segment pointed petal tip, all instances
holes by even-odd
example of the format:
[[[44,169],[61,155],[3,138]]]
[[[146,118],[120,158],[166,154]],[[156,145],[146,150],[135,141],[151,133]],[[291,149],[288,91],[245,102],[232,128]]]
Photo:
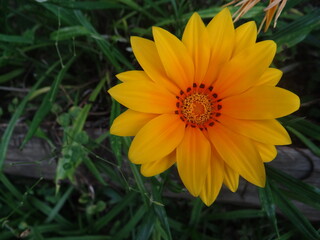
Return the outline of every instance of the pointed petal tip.
[[[130,42],[132,46],[134,43],[139,37],[135,36],[130,36]]]
[[[266,177],[263,177],[265,178],[260,181],[262,182],[256,183],[254,184],[257,185],[259,187],[264,188],[266,184]]]
[[[142,41],[151,41],[151,40],[137,36],[131,36],[130,39],[130,43],[133,50],[134,52],[134,48],[139,46],[140,45],[145,43],[143,42],[142,44]]]
[[[230,10],[228,10],[230,9],[226,7],[222,9],[218,14],[227,14],[231,16],[229,17],[232,17],[231,14]]]
[[[198,12],[194,12],[191,16],[190,18],[197,17],[201,18],[201,17]]]
[[[161,28],[156,26],[152,26],[152,32],[153,36],[161,31],[167,31]]]
[[[266,45],[264,46],[266,50],[266,51],[270,51],[274,56],[275,54],[277,49],[277,45],[275,41],[271,40],[266,40],[264,41],[259,42],[256,44],[262,44]]]
[[[214,200],[210,200],[206,198],[202,197],[200,197],[203,203],[208,207],[210,207],[213,203],[215,200],[214,198]]]
[[[238,187],[234,188],[229,188],[230,191],[234,193],[237,191]]]

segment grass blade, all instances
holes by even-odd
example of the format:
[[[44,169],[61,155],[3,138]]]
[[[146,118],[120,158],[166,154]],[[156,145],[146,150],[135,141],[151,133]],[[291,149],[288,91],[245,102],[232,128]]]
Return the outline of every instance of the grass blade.
[[[67,71],[75,59],[75,57],[72,57],[68,62],[60,71],[52,85],[49,92],[46,95],[38,110],[35,114],[28,131],[21,145],[21,148],[23,148],[25,144],[29,141],[36,131],[40,124],[44,118],[50,111],[52,107],[56,97],[59,87],[59,86]]]
[[[22,74],[25,70],[26,69],[21,68],[20,69],[16,69],[8,73],[4,74],[0,76],[0,84],[2,84],[8,81],[9,81],[14,78]]]
[[[271,36],[271,40],[272,39],[277,43],[278,47],[277,52],[281,52],[283,50],[291,47],[297,44],[305,39],[305,38],[315,27],[319,26],[320,22],[320,10],[317,10],[302,17],[287,25]]]
[[[131,231],[134,231],[134,228],[138,222],[142,219],[146,212],[147,209],[143,204],[135,213],[125,225],[121,229],[113,238],[115,240],[128,239],[128,237]]]
[[[0,172],[3,168],[3,164],[6,157],[6,155],[8,147],[14,128],[17,123],[19,118],[22,114],[28,101],[35,91],[41,84],[45,79],[60,63],[60,61],[58,61],[54,63],[34,85],[31,89],[29,93],[26,95],[17,108],[13,114],[3,135],[1,139],[0,150]]]
[[[313,203],[312,207],[316,207],[320,210],[320,206],[319,201],[315,201],[315,199],[320,199],[320,189],[314,186],[305,183],[300,180],[298,180],[285,173],[279,171],[267,165],[266,166],[266,170],[268,178],[269,179],[274,181],[283,186],[291,192],[293,196],[298,196],[302,202],[309,203]]]
[[[320,157],[320,148],[309,139],[301,133],[295,129],[289,126],[286,126],[286,130],[287,129],[302,141],[314,154]]]
[[[280,208],[282,212],[288,219],[305,238],[311,240],[316,240],[320,239],[320,235],[319,234],[314,228],[311,224],[298,210],[281,192],[276,185],[271,183],[270,185],[274,196],[276,205]]]
[[[260,202],[262,206],[262,208],[265,212],[270,221],[279,239],[280,236],[277,223],[276,213],[275,209],[275,205],[272,192],[269,185],[268,180],[265,187],[266,188],[259,188],[259,192]]]
[[[104,227],[109,224],[110,221],[116,217],[116,216],[133,202],[135,197],[137,196],[135,192],[131,191],[115,206],[109,211],[108,211],[106,215],[97,220],[94,224],[94,229],[96,229],[96,231],[99,231]]]
[[[55,207],[52,210],[45,221],[45,223],[50,223],[55,217],[61,209],[71,194],[74,188],[72,187],[74,186],[70,186],[68,189],[59,200]]]

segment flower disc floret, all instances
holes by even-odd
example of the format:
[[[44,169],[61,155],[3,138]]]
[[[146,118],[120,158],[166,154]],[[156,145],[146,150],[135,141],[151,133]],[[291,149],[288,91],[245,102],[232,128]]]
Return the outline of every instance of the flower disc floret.
[[[217,118],[221,115],[220,111],[222,107],[221,103],[221,99],[218,99],[218,94],[213,91],[213,86],[205,87],[205,84],[200,84],[199,88],[195,82],[192,87],[188,87],[185,91],[180,91],[180,95],[175,97],[179,100],[176,103],[177,111],[176,109],[175,113],[180,115],[181,120],[186,123],[186,127],[190,126],[195,128],[197,126],[200,130],[207,129],[207,127],[212,127]]]

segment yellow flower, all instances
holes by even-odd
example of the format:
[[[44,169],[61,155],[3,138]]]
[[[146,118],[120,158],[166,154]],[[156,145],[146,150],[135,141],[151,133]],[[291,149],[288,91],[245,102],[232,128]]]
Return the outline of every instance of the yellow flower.
[[[143,70],[137,71],[129,71],[118,74],[117,77],[122,83],[108,90],[112,97],[129,109],[115,119],[110,130],[112,134],[120,136],[135,136],[129,150],[129,159],[136,164],[141,164],[141,171],[144,176],[154,176],[166,170],[175,163],[183,183],[193,196],[199,196],[207,206],[216,199],[223,183],[232,191],[237,191],[239,176],[262,188],[265,184],[265,174],[264,163],[273,160],[276,155],[275,145],[284,145],[292,143],[288,134],[276,119],[289,114],[299,109],[299,98],[294,94],[284,89],[275,86],[282,76],[282,71],[269,67],[276,53],[276,44],[272,41],[264,41],[256,43],[257,30],[254,22],[248,22],[235,29],[228,9],[223,9],[206,27],[198,14],[194,13],[187,24],[181,41],[167,31],[158,27],[153,27],[153,41],[138,37],[131,37],[132,50]]]

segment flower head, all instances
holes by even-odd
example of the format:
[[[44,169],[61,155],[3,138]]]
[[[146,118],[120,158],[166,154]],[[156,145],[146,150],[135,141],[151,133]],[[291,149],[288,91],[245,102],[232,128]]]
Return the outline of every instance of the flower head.
[[[116,76],[122,83],[108,90],[112,97],[129,109],[115,119],[110,130],[112,134],[123,136],[135,136],[129,150],[129,159],[136,164],[141,164],[141,173],[146,176],[154,176],[166,170],[176,163],[182,182],[193,196],[200,196],[205,204],[210,205],[216,198],[223,183],[233,192],[238,188],[239,176],[262,188],[265,184],[265,174],[264,163],[273,160],[276,155],[275,145],[283,145],[292,143],[288,134],[276,119],[296,111],[299,107],[299,98],[294,94],[284,89],[275,86],[282,76],[282,71],[269,67],[276,53],[276,44],[272,41],[264,41],[256,43],[257,30],[254,22],[248,22],[235,29],[228,9],[224,9],[205,26],[198,14],[194,13],[187,24],[181,41],[165,30],[157,27],[153,28],[154,41],[138,37],[131,37],[132,50],[143,70],[122,72]]]

